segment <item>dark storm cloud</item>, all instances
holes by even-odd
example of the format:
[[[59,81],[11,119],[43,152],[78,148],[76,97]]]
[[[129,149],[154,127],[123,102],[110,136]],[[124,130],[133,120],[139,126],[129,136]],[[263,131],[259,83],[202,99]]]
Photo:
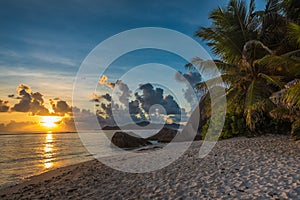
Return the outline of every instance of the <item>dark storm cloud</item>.
[[[49,113],[49,111],[44,105],[43,95],[41,93],[37,92],[32,92],[30,91],[30,87],[23,84],[22,84],[18,86],[18,95],[17,99],[21,100],[12,107],[12,111],[21,112],[29,112],[34,115],[48,115]]]
[[[137,100],[133,100],[135,101],[131,101],[129,104],[129,113],[133,115],[136,115],[141,113],[142,112],[139,106],[139,101]]]
[[[182,72],[178,71],[175,75],[175,80],[177,80],[179,82],[183,82],[187,83],[188,82],[193,88],[197,83],[201,82],[202,78],[200,74],[197,72],[193,72],[189,71],[189,72],[183,74]]]
[[[123,104],[128,105],[124,108],[116,103],[113,104],[113,108],[117,110],[124,110],[128,109],[129,114],[133,117],[138,115],[142,118],[146,118],[144,112],[149,114],[149,111],[152,105],[158,104],[162,106],[166,111],[158,110],[159,114],[164,114],[168,115],[172,114],[174,115],[178,115],[182,114],[181,109],[178,104],[175,100],[173,96],[169,95],[164,97],[164,90],[160,88],[155,88],[150,84],[148,83],[140,86],[139,88],[143,92],[140,94],[135,92],[135,100],[129,101],[130,95],[131,97],[131,92],[126,84],[120,81],[116,81],[116,85],[121,92],[119,97],[119,101]],[[109,118],[109,119],[113,118],[112,111],[111,96],[108,94],[103,95],[99,95],[93,94],[92,101],[99,103],[101,99],[107,99],[109,103],[102,102],[101,104],[97,104],[98,109],[97,114],[105,118]]]
[[[101,85],[105,85],[115,90],[115,93],[119,102],[113,102],[113,109],[122,112],[127,110],[133,119],[136,121],[146,118],[144,114],[149,114],[149,111],[152,105],[158,104],[162,106],[165,110],[158,110],[158,114],[162,114],[171,115],[169,114],[177,115],[181,115],[181,109],[171,94],[164,97],[164,90],[160,88],[154,88],[150,83],[140,85],[139,89],[142,90],[142,94],[135,93],[135,100],[130,100],[132,97],[132,92],[129,88],[128,85],[120,80],[118,80],[114,83],[108,81],[108,77],[104,75],[100,78],[99,83]],[[98,103],[96,105],[98,108],[97,114],[103,118],[113,119],[112,112],[112,99],[111,95],[107,93],[108,94],[102,95],[92,94],[92,97],[90,101]],[[108,103],[102,102],[101,103],[101,99],[104,99],[108,101]]]
[[[179,106],[175,100],[174,100],[173,96],[169,95],[168,95],[164,98],[164,102],[163,105],[166,109],[167,113],[167,115],[172,114],[180,114],[181,112],[181,110]]]
[[[184,90],[184,96],[186,100],[190,103],[192,107],[194,106],[196,102],[194,102],[195,98],[196,91],[194,89],[197,83],[201,82],[202,80],[202,79],[201,75],[197,72],[193,72],[189,71],[188,73],[183,73],[179,71],[175,74],[175,80],[179,82],[185,83],[187,85],[187,89]]]
[[[97,109],[97,114],[100,116],[105,119],[108,118],[112,118],[112,107],[111,103],[108,104],[102,103],[99,105],[100,109],[98,111]]]
[[[5,101],[0,99],[0,112],[8,112],[9,108],[9,104],[8,106],[9,102],[7,101]]]
[[[138,88],[142,90],[142,96],[137,93],[135,94],[137,99],[141,102],[141,105],[145,112],[149,113],[149,110],[152,105],[158,104],[162,105],[165,109],[167,115],[172,114],[180,114],[181,110],[179,106],[172,96],[170,95],[165,96],[167,97],[163,97],[163,89],[159,88],[154,89],[154,87],[149,83],[142,85]]]

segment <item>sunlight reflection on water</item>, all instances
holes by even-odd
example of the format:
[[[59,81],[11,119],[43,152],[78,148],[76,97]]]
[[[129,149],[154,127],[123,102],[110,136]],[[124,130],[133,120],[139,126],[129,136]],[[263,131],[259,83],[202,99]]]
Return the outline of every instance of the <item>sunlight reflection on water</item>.
[[[49,131],[46,136],[45,139],[44,156],[45,157],[44,162],[44,167],[47,169],[51,168],[52,166],[53,168],[53,151],[54,149],[52,132]]]

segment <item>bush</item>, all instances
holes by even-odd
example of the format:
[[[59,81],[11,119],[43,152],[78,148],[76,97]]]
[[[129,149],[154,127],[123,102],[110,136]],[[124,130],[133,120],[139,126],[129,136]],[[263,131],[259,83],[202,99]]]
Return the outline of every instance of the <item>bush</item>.
[[[292,125],[291,135],[292,135],[295,140],[300,140],[300,123],[299,121],[295,121]]]
[[[227,113],[226,116],[224,126],[221,134],[219,138],[222,139],[230,138],[238,135],[242,135],[248,133],[248,127],[247,129],[245,118],[241,115],[236,115],[232,113]],[[201,133],[202,138],[204,139],[207,133],[208,128],[210,124],[210,120],[207,120],[205,124],[202,126]]]

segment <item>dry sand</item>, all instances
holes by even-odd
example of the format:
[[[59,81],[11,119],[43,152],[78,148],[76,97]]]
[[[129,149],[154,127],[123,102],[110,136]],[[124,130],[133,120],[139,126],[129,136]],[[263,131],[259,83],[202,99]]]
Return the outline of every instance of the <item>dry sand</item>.
[[[201,141],[193,143],[190,149],[174,163],[158,171],[142,174],[134,174],[121,172],[108,167],[95,160],[51,171],[31,178],[30,180],[18,185],[0,190],[0,199],[300,199],[300,149],[299,144],[287,136],[279,136],[271,135],[257,138],[236,138],[218,142],[214,149],[209,155],[202,159],[198,159],[198,152],[201,145]]]

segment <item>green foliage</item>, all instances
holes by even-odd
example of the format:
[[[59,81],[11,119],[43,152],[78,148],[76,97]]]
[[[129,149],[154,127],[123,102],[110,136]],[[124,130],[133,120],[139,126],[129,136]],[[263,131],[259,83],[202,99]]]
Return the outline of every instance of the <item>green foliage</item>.
[[[289,32],[289,36],[292,41],[296,41],[297,45],[300,46],[300,26],[294,23],[290,23],[288,27]]]
[[[244,119],[243,115],[235,115],[234,113],[230,113],[226,115],[226,117],[223,129],[219,139],[225,139],[233,137],[239,135],[244,135],[248,133],[249,131],[247,127],[245,121],[245,117]],[[207,133],[208,127],[210,126],[211,120],[207,120],[205,124],[202,126],[201,133],[202,138],[204,139]]]
[[[246,125],[246,121],[243,115],[236,115],[233,113],[229,113],[228,115],[227,113],[226,120],[224,126],[223,132],[222,133],[221,138],[224,139],[239,135],[244,135],[248,133],[249,131]]]
[[[289,120],[283,119],[277,119],[272,118],[267,115],[266,115],[262,117],[260,121],[257,125],[259,131],[256,131],[261,134],[265,133],[280,134],[289,134],[291,130],[291,123]]]
[[[282,7],[282,9],[287,17],[292,21],[299,24],[300,22],[300,5],[299,0],[283,0],[281,5]]]
[[[207,41],[208,41],[207,45],[212,47],[213,52],[221,57],[225,61],[229,63],[233,63],[237,64],[241,60],[244,44],[248,41],[257,37],[257,31],[256,31],[258,24],[256,23],[257,19],[253,14],[254,1],[252,0],[252,6],[250,6],[248,11],[245,1],[230,0],[227,7],[225,9],[221,8],[214,9],[210,14],[210,18],[213,22],[214,25],[208,28],[204,27],[199,28],[195,35]]]
[[[300,106],[300,81],[299,83],[294,85],[287,89],[287,94],[286,92],[285,100],[287,103],[287,107],[292,108],[290,109],[296,108],[294,109],[298,108],[299,110]]]
[[[300,140],[300,119],[299,121],[295,121],[292,125],[292,128],[291,133],[295,140]]]

